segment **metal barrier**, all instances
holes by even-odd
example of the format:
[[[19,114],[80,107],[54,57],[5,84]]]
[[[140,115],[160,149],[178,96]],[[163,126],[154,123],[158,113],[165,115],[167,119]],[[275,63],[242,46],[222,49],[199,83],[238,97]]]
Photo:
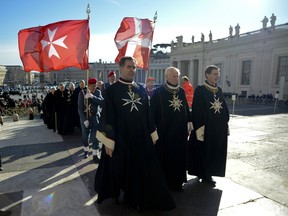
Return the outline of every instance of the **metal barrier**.
[[[248,98],[238,98],[235,100],[235,104],[260,104],[258,105],[263,104],[271,104],[271,105],[275,103],[275,99],[264,99]],[[225,98],[226,103],[229,104],[233,104],[233,102],[231,98]]]

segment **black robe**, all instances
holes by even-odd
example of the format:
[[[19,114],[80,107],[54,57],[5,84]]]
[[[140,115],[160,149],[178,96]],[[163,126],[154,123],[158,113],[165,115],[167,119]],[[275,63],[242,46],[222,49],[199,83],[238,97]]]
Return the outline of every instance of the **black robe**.
[[[67,93],[67,101],[65,109],[64,126],[65,129],[64,132],[73,133],[78,121],[78,115],[77,102],[79,101],[76,101],[77,99],[75,91],[68,90]]]
[[[199,86],[195,89],[192,110],[192,120],[194,128],[190,135],[188,149],[188,173],[199,177],[200,178],[208,178],[212,176],[217,176],[224,177],[225,175],[227,152],[227,139],[229,115],[229,111],[223,96],[221,88],[215,86],[214,88],[207,83],[203,84],[205,85]],[[199,141],[196,136],[196,132],[201,126],[205,126],[204,133],[204,141]],[[213,89],[216,90],[214,95]]]
[[[64,135],[67,134],[66,122],[66,111],[68,104],[68,91],[66,88],[62,93],[58,88],[55,92],[55,108],[56,112],[57,126],[58,134]]]
[[[181,188],[182,184],[187,181],[186,174],[186,163],[188,130],[187,126],[188,120],[189,110],[184,90],[179,87],[176,90],[174,101],[172,90],[167,87],[167,84],[166,84],[156,89],[150,100],[151,108],[159,137],[155,147],[163,169],[169,188],[173,190],[177,190]]]
[[[115,146],[112,158],[107,155],[103,149],[98,169],[95,178],[95,189],[98,194],[98,203],[100,203],[105,199],[119,196],[120,190],[124,190],[124,202],[128,205],[142,209],[170,210],[175,207],[174,202],[168,188],[157,157],[152,141],[151,134],[156,134],[154,125],[151,113],[149,109],[148,98],[143,87],[135,83],[132,85],[119,81],[106,88],[104,105],[100,122],[100,128],[97,132],[97,137],[103,144],[109,146],[112,142]],[[131,87],[131,92],[128,91]]]
[[[80,117],[78,113],[78,103],[79,91],[80,93],[83,89],[86,90],[86,88],[85,86],[82,90],[79,85],[78,87],[76,87],[73,93],[74,101],[76,101],[76,115],[75,113],[76,117],[75,115],[76,121],[76,127],[80,129],[81,129]]]
[[[54,131],[56,130],[55,126],[55,95],[50,92],[51,93],[48,93],[44,99],[43,104],[43,119],[45,124],[47,124],[48,129],[53,129]]]

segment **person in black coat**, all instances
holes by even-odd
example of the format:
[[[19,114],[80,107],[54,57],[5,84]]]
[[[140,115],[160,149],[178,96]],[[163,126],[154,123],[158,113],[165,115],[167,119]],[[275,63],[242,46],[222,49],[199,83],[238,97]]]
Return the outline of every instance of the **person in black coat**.
[[[63,83],[61,83],[60,85],[59,83],[59,87],[55,92],[55,109],[56,113],[57,125],[58,134],[65,135],[67,134],[67,129],[65,126],[65,119],[66,111],[68,104],[68,91]]]
[[[56,89],[53,87],[49,93],[45,96],[43,103],[43,120],[45,124],[46,124],[48,129],[53,129],[54,133],[56,131],[55,118],[55,93]]]
[[[156,89],[150,100],[151,108],[159,137],[155,147],[165,175],[168,185],[171,190],[179,191],[183,191],[183,184],[187,182],[186,171],[187,139],[188,137],[188,127],[187,129],[189,114],[189,109],[184,90],[178,83],[180,72],[178,68],[172,67],[168,67],[165,71],[166,83],[162,86]]]
[[[76,107],[78,110],[77,106],[78,108],[78,102],[79,92],[81,92],[81,91],[86,89],[85,81],[83,80],[82,79],[79,83],[79,86],[75,88],[74,93],[74,98],[75,96],[74,100],[76,101]],[[76,117],[76,127],[80,129],[81,130],[80,116],[79,115],[77,110]]]
[[[205,183],[215,186],[216,183],[212,176],[218,176],[223,177],[225,176],[227,155],[227,143],[228,129],[229,113],[221,88],[217,86],[217,83],[219,75],[219,68],[214,65],[211,65],[206,68],[205,73],[206,80],[203,85],[199,86],[195,89],[192,110],[192,120],[194,129],[191,133],[189,140],[188,164],[187,168],[190,175],[195,175]]]

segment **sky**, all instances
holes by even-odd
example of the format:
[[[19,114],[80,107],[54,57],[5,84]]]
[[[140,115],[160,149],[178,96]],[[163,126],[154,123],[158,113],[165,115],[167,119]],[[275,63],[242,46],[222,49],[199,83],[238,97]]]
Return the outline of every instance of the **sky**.
[[[0,65],[22,65],[19,55],[18,46],[18,34],[19,30],[32,27],[45,25],[63,20],[82,19],[87,19],[86,9],[89,2],[91,12],[90,15],[90,33],[89,62],[95,62],[101,59],[105,62],[114,62],[117,55],[118,51],[114,42],[114,37],[124,17],[148,18],[152,20],[156,10],[158,15],[154,31],[153,45],[161,43],[171,43],[172,40],[176,41],[176,37],[182,35],[183,37],[183,42],[190,42],[193,34],[196,41],[200,41],[201,33],[205,34],[205,40],[208,40],[208,35],[211,29],[213,40],[229,36],[229,26],[235,27],[239,22],[240,28],[240,34],[251,31],[261,29],[264,16],[271,17],[272,13],[277,17],[276,24],[288,23],[288,0],[89,0],[7,0],[0,0],[1,11],[0,18]]]

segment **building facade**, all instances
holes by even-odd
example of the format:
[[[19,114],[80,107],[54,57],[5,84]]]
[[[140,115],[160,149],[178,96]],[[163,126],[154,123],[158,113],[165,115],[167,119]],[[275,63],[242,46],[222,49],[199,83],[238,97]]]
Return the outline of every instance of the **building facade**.
[[[181,76],[187,75],[194,87],[203,83],[205,79],[204,72],[207,65],[214,64],[220,68],[219,86],[223,89],[223,92],[236,93],[243,96],[269,94],[274,95],[279,92],[279,99],[284,100],[288,99],[288,23],[279,25],[263,26],[261,29],[240,34],[238,23],[235,29],[235,34],[232,33],[234,29],[229,28],[229,36],[224,38],[213,40],[211,31],[207,42],[202,34],[201,41],[195,42],[192,36],[192,42],[187,43],[183,42],[183,37],[179,36],[176,43],[171,42],[171,50],[170,54],[159,51],[150,54],[150,63],[149,72],[138,68],[135,81],[145,84],[146,73],[148,72],[148,76],[152,76],[156,78],[156,83],[161,84],[165,82],[165,69],[171,65],[178,67],[181,71]],[[89,77],[94,77],[104,82],[108,81],[108,73],[112,70],[116,72],[117,78],[119,77],[119,64],[103,62],[100,58],[99,62],[90,63],[90,68],[89,72],[72,67],[57,71],[42,74],[46,84],[58,85],[61,82],[78,82],[81,80],[85,80]],[[3,84],[12,85],[32,85],[37,77],[34,73],[28,73],[24,72],[22,66],[6,66],[0,67],[0,82],[5,73]],[[3,72],[6,68],[7,72]]]
[[[53,85],[58,85],[59,83],[72,82],[77,82],[84,79],[85,81],[86,79],[86,74],[87,74],[86,70],[82,70],[78,68],[74,67],[67,67],[67,68],[60,70],[56,71],[46,72],[44,74],[44,78],[45,82],[50,84]]]
[[[116,74],[117,78],[119,78],[119,65],[115,63],[109,62],[111,63],[103,62],[100,58],[99,62],[89,63],[90,67],[89,71],[73,67],[69,67],[61,70],[42,73],[30,72],[25,72],[22,66],[18,65],[12,65],[0,67],[0,85],[1,83],[1,74],[3,74],[3,83],[10,86],[23,85],[39,85],[39,82],[52,85],[57,85],[60,83],[74,82],[75,84],[81,80],[87,80],[87,77],[94,77],[104,82],[108,82],[108,73],[113,70]],[[151,53],[150,58],[150,62],[149,71],[144,70],[140,68],[137,68],[135,82],[145,83],[146,73],[147,71],[149,76],[155,77],[157,83],[164,83],[165,78],[164,73],[165,69],[170,65],[170,56],[166,53],[160,52],[155,53]]]
[[[154,77],[155,77],[155,82],[159,84],[163,84],[165,81],[165,69],[170,66],[171,66],[169,53],[164,53],[161,51],[159,51],[155,54],[151,54],[150,61],[150,63],[149,76]]]
[[[1,66],[0,64],[0,86],[3,86],[4,85],[4,81],[7,70],[5,66]]]
[[[119,71],[119,65],[115,63],[109,62],[111,63],[103,62],[101,59],[97,62],[93,63],[89,63],[90,67],[88,74],[86,70],[81,70],[77,68],[71,67],[66,68],[62,70],[45,73],[45,81],[53,85],[57,85],[62,82],[78,82],[81,80],[87,80],[87,76],[90,77],[94,77],[98,80],[104,81],[104,83],[108,82],[108,73],[113,70],[116,74],[117,79],[120,76]],[[170,56],[166,53],[161,52],[157,52],[156,54],[151,53],[150,58],[150,64],[149,68],[148,75],[156,78],[156,82],[161,84],[165,81],[164,73],[165,69],[170,65]],[[136,82],[145,83],[146,74],[146,70],[141,69],[137,67],[135,80]]]
[[[258,30],[241,34],[239,32],[240,27],[238,24],[235,28],[236,34],[232,35],[233,30],[230,25],[228,37],[216,40],[212,40],[212,34],[210,31],[209,40],[205,42],[203,34],[201,41],[195,42],[192,36],[192,43],[184,43],[182,36],[177,37],[177,43],[171,43],[170,61],[172,65],[181,69],[181,76],[184,75],[188,76],[191,82],[195,87],[202,84],[205,80],[204,71],[207,66],[213,64],[220,68],[219,87],[220,85],[224,92],[228,92],[235,93],[246,96],[252,95],[273,94],[279,93],[279,99],[288,99],[288,23],[280,25],[273,25],[270,27],[264,26]]]
[[[18,65],[7,65],[5,66],[7,71],[5,75],[4,82],[3,80],[4,84],[5,84],[9,86],[24,85],[32,85],[34,79],[34,75],[31,73],[29,73],[24,71],[22,66]]]

